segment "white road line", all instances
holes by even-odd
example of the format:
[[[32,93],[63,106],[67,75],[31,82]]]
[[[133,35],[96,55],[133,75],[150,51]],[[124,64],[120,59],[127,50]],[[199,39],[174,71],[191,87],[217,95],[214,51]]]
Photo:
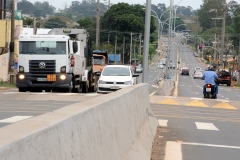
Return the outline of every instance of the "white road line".
[[[230,102],[228,100],[220,99],[216,99],[216,101],[226,102]]]
[[[225,98],[228,99],[230,98]]]
[[[0,123],[13,123],[26,119],[33,117],[34,116],[14,116],[9,118],[1,120],[0,119]]]
[[[2,94],[16,94],[20,92],[18,92],[5,92]]]
[[[152,85],[152,87],[157,88],[159,87]]]
[[[164,160],[182,160],[182,154],[181,147],[181,143],[179,143],[171,141],[167,141],[166,147]]]
[[[78,93],[60,93],[62,94],[56,94],[58,95],[65,96],[68,95],[66,96],[70,95],[74,95]]]
[[[164,98],[175,98],[177,97],[171,96],[164,96]]]
[[[233,146],[221,145],[211,144],[197,143],[183,142],[181,142],[181,144],[192,145],[206,146],[211,147],[227,148],[238,149],[240,149],[240,146]]]
[[[148,96],[150,96],[154,95],[157,91],[157,90],[153,92]]]
[[[159,119],[158,122],[159,122],[159,126],[162,126],[167,127],[167,124],[168,120],[163,120]]]
[[[96,96],[100,94],[97,93],[93,93],[89,94],[85,94],[85,96]]]
[[[40,95],[45,94],[49,94],[51,93],[42,92],[40,93],[32,93],[29,95]]]
[[[192,97],[191,98],[191,99],[200,100],[202,100],[202,98]]]
[[[195,123],[197,127],[197,129],[206,130],[214,130],[219,131],[219,129],[215,127],[212,123],[207,123],[199,122],[195,122]]]

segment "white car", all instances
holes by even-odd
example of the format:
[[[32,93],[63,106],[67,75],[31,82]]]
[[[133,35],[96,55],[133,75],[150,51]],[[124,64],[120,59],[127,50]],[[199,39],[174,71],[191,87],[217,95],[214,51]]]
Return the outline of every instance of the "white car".
[[[99,78],[98,83],[98,93],[108,93],[116,91],[122,88],[123,88],[134,85],[137,83],[136,77],[140,76],[136,74],[135,75],[131,67],[132,66],[120,65],[108,65],[104,67],[102,72]]]
[[[196,71],[202,72],[202,71],[201,67],[195,67],[194,72],[198,72]]]
[[[203,75],[201,71],[196,71],[193,76],[194,80],[196,78],[202,78],[202,74]]]
[[[164,64],[158,63],[157,65],[157,69],[163,69],[164,66],[162,65]]]

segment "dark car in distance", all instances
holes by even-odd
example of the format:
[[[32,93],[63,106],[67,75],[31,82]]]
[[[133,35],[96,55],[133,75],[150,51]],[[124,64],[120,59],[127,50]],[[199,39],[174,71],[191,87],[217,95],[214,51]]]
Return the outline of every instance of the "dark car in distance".
[[[227,84],[227,86],[231,86],[231,73],[227,71],[223,70],[217,72],[218,78],[219,79],[215,80],[215,82],[217,85],[222,84]]]
[[[181,75],[188,75],[189,77],[189,69],[187,68],[181,68]]]

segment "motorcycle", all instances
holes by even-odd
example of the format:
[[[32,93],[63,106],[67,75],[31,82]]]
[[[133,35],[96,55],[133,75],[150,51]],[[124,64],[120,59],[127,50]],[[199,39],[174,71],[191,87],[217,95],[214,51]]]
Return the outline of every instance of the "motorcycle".
[[[216,99],[217,97],[215,93],[215,86],[211,84],[205,84],[206,95],[205,99],[206,98]]]

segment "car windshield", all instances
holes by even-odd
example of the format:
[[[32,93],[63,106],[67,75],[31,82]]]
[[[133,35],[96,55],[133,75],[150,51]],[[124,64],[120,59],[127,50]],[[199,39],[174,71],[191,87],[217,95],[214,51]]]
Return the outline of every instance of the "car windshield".
[[[130,72],[129,68],[125,67],[105,67],[105,68],[102,73],[103,76],[130,76]]]
[[[94,56],[94,64],[100,65],[104,65],[105,63],[104,58],[100,56]]]
[[[19,44],[19,53],[22,54],[42,54],[46,55],[51,54],[66,54],[66,42],[56,41],[21,41]]]

